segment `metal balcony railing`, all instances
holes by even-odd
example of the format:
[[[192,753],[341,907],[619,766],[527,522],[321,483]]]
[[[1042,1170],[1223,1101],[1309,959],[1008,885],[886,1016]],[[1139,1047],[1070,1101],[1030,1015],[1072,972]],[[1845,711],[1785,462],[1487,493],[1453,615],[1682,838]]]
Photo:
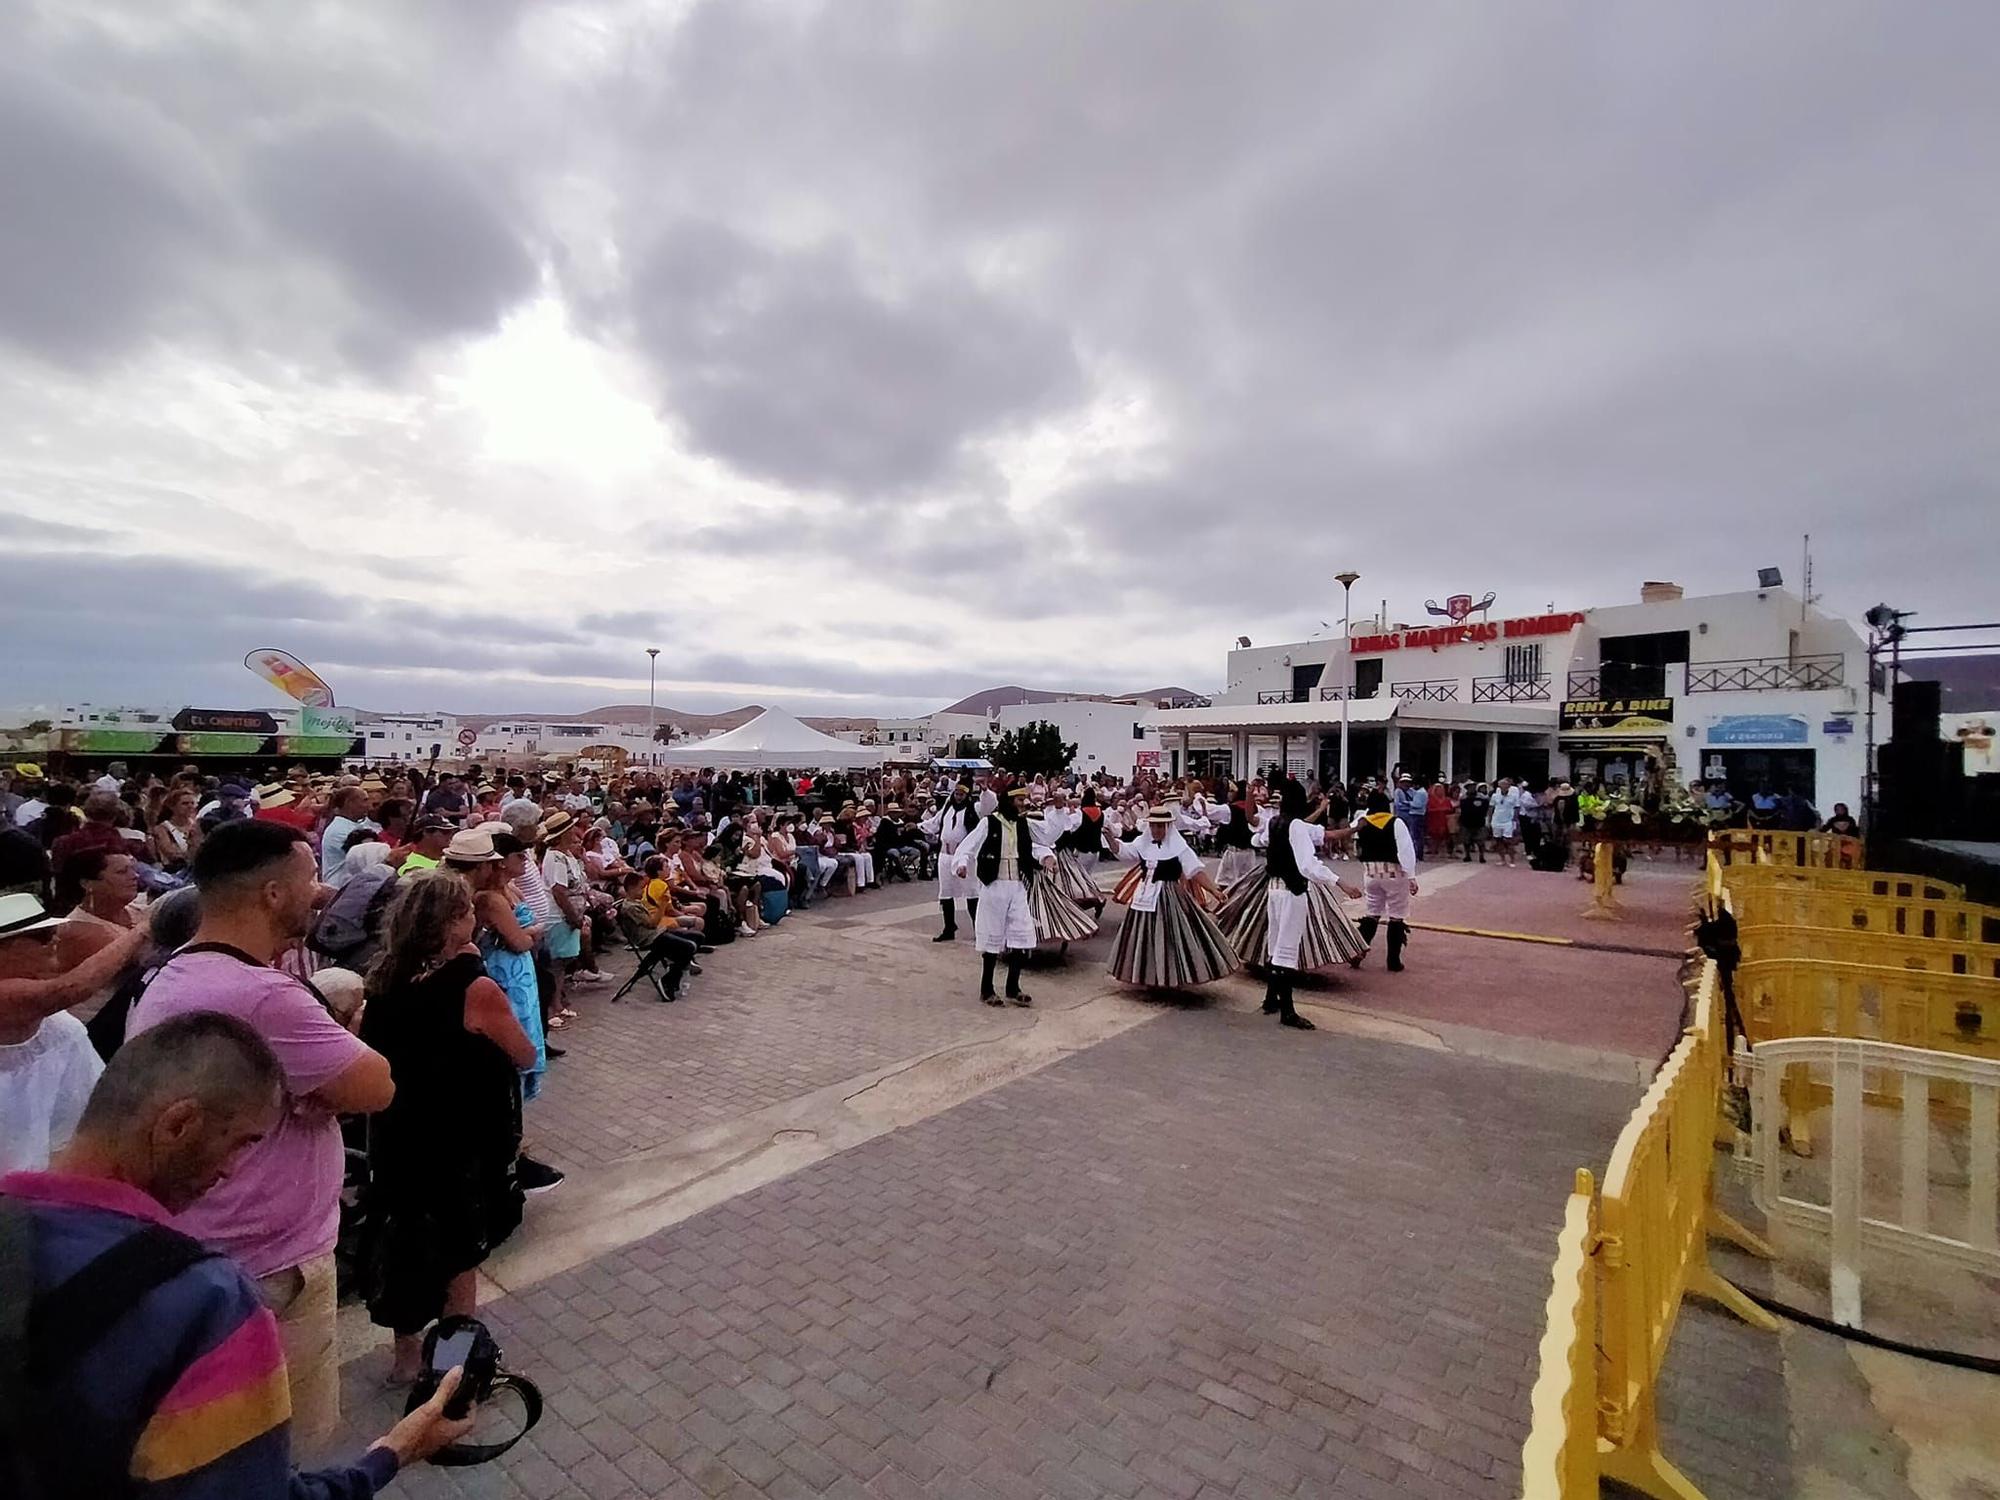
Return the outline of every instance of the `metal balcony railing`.
[[[1304,691],[1295,689],[1261,690],[1257,696],[1258,705],[1273,705],[1308,701],[1308,696]]]
[[[1363,691],[1358,686],[1342,685],[1333,685],[1320,688],[1319,696],[1322,701],[1338,701],[1345,699],[1352,701],[1363,701],[1376,695],[1373,691]]]
[[[1520,678],[1497,675],[1473,678],[1473,703],[1514,703],[1548,701],[1551,696],[1551,679],[1548,675]]]
[[[1748,659],[1719,662],[1689,663],[1686,669],[1686,693],[1741,691],[1811,691],[1844,687],[1844,658],[1838,653],[1807,656]]]
[[[1601,696],[1601,672],[1596,668],[1568,671],[1566,682],[1566,697],[1572,699],[1592,699]]]
[[[1441,680],[1406,680],[1390,684],[1391,693],[1398,698],[1420,701],[1455,702],[1458,698],[1459,683],[1457,679]]]

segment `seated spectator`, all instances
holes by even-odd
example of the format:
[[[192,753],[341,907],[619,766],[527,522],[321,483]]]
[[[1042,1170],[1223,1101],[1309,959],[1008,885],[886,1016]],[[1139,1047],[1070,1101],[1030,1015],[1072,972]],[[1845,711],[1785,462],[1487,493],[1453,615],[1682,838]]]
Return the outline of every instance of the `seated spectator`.
[[[0,1172],[42,1169],[69,1140],[102,1066],[81,1020],[61,1010],[43,1016],[26,1010],[0,1015]],[[0,895],[0,981],[48,979],[57,972],[57,937],[63,922],[45,912],[37,898],[28,894]]]
[[[840,866],[854,870],[857,891],[878,888],[874,858],[863,839],[863,832],[867,825],[855,815],[850,803],[836,818],[833,827],[833,840]]]
[[[644,861],[642,893],[654,928],[669,929],[698,934],[706,929],[706,902],[688,891],[680,881],[674,864],[668,855],[653,854]]]
[[[474,1423],[442,1417],[458,1378],[448,1374],[434,1398],[378,1439],[355,1465],[303,1474],[293,1469],[283,1346],[263,1291],[236,1263],[168,1228],[169,1220],[207,1195],[240,1155],[274,1128],[287,1107],[282,1066],[252,1028],[231,1016],[196,1012],[168,1021],[120,1050],[88,1098],[73,1136],[46,1171],[17,1171],[0,1178],[0,1233],[26,1270],[7,1295],[28,1299],[21,1407],[10,1413],[10,1494],[58,1500],[161,1494],[184,1500],[366,1500],[400,1470],[464,1436]],[[61,1291],[114,1251],[134,1268],[116,1282],[123,1307],[81,1309]]]
[[[221,1012],[244,1021],[276,1052],[283,1074],[286,1108],[213,1188],[180,1210],[174,1227],[235,1258],[260,1285],[284,1341],[295,1429],[309,1447],[331,1436],[339,1416],[334,1251],[345,1158],[337,1116],[383,1109],[395,1092],[387,1060],[342,1029],[303,983],[272,966],[280,953],[306,934],[319,892],[311,849],[294,830],[250,818],[218,826],[203,845],[192,868],[202,917],[193,942],[167,960],[131,1008],[125,1047],[157,1025],[197,1012]]]
[[[515,1018],[507,995],[487,974],[473,937],[476,925],[473,893],[466,881],[450,871],[422,871],[403,878],[390,913],[381,954],[368,974],[361,1038],[388,1060],[400,1086],[371,1129],[371,1205],[382,1217],[381,1279],[368,1300],[371,1319],[395,1335],[390,1383],[407,1384],[419,1373],[421,1333],[441,1315],[473,1315],[477,1305],[476,1269],[520,1222],[523,1195],[513,1172],[522,1141],[518,1071],[537,1064],[537,1049]]]
[[[599,816],[594,822],[582,845],[582,854],[587,872],[593,881],[615,890],[621,888],[626,875],[633,873],[632,868],[625,860],[611,831],[611,819]]]
[[[686,974],[701,972],[695,961],[699,946],[694,936],[679,931],[679,912],[675,912],[672,921],[663,924],[658,911],[647,899],[648,878],[640,872],[628,872],[621,882],[621,895],[616,910],[618,924],[628,943],[643,955],[636,971],[612,998],[619,999],[638,984],[652,979],[659,998],[664,1001],[679,999]],[[655,971],[663,963],[667,965],[665,973],[654,979]]]

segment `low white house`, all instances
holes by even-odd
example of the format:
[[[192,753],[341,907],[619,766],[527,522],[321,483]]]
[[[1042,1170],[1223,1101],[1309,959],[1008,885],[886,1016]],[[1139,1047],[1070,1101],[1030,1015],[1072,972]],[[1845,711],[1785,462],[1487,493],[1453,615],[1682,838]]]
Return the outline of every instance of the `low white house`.
[[[1130,702],[1109,702],[1085,699],[1065,699],[1005,706],[999,710],[999,730],[1018,729],[1037,720],[1055,724],[1065,741],[1076,743],[1077,751],[1068,769],[1082,776],[1105,772],[1127,779],[1140,767],[1159,768],[1162,763],[1160,735],[1152,723],[1153,711]]]

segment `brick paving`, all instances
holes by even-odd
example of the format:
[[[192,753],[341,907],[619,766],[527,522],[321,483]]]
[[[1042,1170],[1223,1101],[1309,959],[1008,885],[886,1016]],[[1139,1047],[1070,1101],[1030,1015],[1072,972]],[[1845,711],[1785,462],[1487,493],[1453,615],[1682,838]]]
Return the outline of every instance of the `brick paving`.
[[[1328,1034],[1300,1037],[1238,1012],[1176,1011],[1021,1080],[774,1182],[488,1309],[513,1364],[541,1379],[552,1406],[541,1428],[506,1460],[477,1471],[416,1470],[398,1481],[404,1494],[555,1497],[892,1496],[1038,1497],[1497,1496],[1512,1494],[1556,1217],[1573,1166],[1600,1161],[1635,1095],[1629,1088]],[[1669,1450],[1714,1497],[1786,1493],[1784,1402],[1776,1343],[1691,1306],[1677,1335],[1666,1394]],[[358,1433],[387,1417],[366,1360],[349,1367],[349,1401]]]
[[[616,984],[575,992],[581,1020],[553,1034],[569,1055],[555,1062],[525,1119],[535,1153],[567,1169],[603,1166],[835,1083],[978,1036],[1031,1024],[1030,1018],[969,1003],[977,974],[968,936],[948,948],[921,941],[935,930],[935,914],[875,933],[852,926],[855,916],[883,907],[886,893],[793,915],[762,936],[727,946],[702,960],[705,969],[684,1001],[661,1005],[644,986],[615,1006],[607,1001]],[[633,966],[622,950],[604,960],[620,983]]]

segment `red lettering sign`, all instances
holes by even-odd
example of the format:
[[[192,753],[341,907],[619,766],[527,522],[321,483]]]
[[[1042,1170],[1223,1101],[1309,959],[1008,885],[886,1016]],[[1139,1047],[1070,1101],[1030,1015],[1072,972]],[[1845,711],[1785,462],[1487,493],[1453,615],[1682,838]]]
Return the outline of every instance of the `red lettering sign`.
[[[1425,628],[1354,637],[1349,645],[1352,655],[1376,654],[1405,648],[1438,647],[1469,643],[1484,643],[1499,639],[1561,634],[1584,622],[1583,612],[1562,612],[1498,622],[1484,622]]]

